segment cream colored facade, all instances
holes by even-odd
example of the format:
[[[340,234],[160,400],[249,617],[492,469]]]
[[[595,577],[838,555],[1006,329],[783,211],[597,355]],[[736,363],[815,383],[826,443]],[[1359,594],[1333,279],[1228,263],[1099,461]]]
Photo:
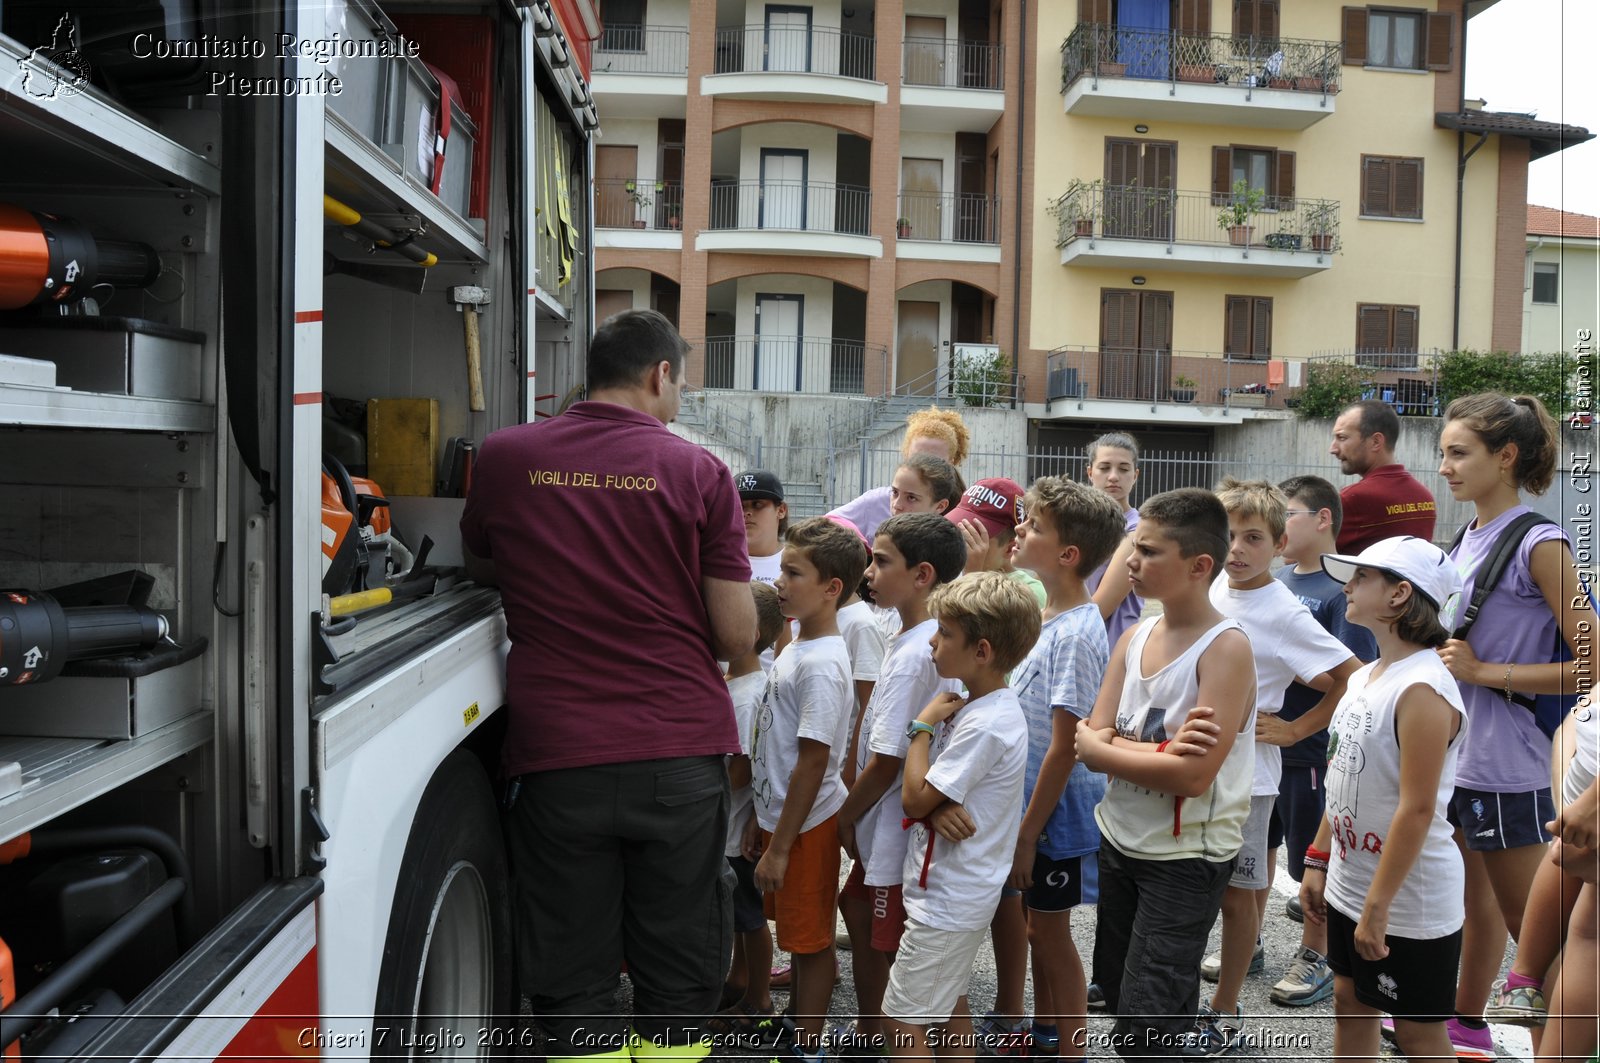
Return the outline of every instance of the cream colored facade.
[[[1586,329],[1592,338],[1600,329],[1600,239],[1528,234],[1528,270],[1524,300],[1525,305],[1522,350],[1526,352],[1554,352],[1572,349],[1580,330]],[[1555,267],[1557,271],[1557,300],[1553,302],[1535,302],[1534,274],[1541,264]]]
[[[1061,347],[1093,349],[1102,343],[1101,296],[1106,289],[1172,293],[1171,349],[1179,372],[1191,357],[1223,362],[1226,296],[1271,298],[1270,355],[1291,363],[1318,354],[1356,350],[1358,304],[1393,304],[1418,307],[1417,349],[1493,346],[1498,215],[1502,190],[1502,136],[1489,136],[1465,167],[1459,322],[1456,313],[1456,133],[1436,126],[1436,111],[1457,109],[1460,54],[1452,54],[1450,72],[1381,69],[1340,63],[1338,93],[1328,93],[1326,113],[1300,128],[1272,128],[1309,121],[1289,110],[1320,94],[1258,87],[1251,102],[1262,117],[1257,123],[1238,106],[1207,108],[1205,100],[1244,95],[1239,85],[1171,86],[1161,80],[1147,99],[1097,105],[1121,108],[1117,115],[1065,113],[1061,52],[1056,49],[1078,25],[1078,3],[1041,4],[1031,102],[1036,118],[1028,312],[1030,344],[1037,354]],[[1340,248],[1318,263],[1309,250],[1208,249],[1176,264],[1164,241],[1149,241],[1140,257],[1097,266],[1088,254],[1064,266],[1056,220],[1045,209],[1075,179],[1107,178],[1107,138],[1175,143],[1175,190],[1199,193],[1184,210],[1199,212],[1213,189],[1213,147],[1233,145],[1294,152],[1297,198],[1336,200]],[[1360,215],[1362,155],[1422,158],[1422,219],[1365,218]],[[1282,3],[1281,37],[1340,45],[1344,6],[1329,0]],[[1214,0],[1209,16],[1212,35],[1229,34],[1235,3]],[[1113,97],[1128,84],[1107,76],[1098,80],[1102,94]],[[1197,233],[1192,217],[1186,231],[1197,239],[1227,243],[1221,232]],[[1460,6],[1425,5],[1454,14],[1459,53]],[[1261,379],[1240,366],[1234,381]],[[1300,377],[1292,363],[1285,368],[1289,386]],[[1231,270],[1206,267],[1207,254]]]

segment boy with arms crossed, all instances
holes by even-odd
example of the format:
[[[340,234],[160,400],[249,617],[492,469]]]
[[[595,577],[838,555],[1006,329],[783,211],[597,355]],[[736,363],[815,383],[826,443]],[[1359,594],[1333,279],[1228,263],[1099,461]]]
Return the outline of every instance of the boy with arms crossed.
[[[826,518],[814,518],[790,528],[776,587],[783,611],[800,623],[798,637],[775,661],[757,716],[751,757],[755,818],[744,839],[745,857],[757,861],[754,884],[766,894],[767,915],[777,918],[777,945],[791,953],[796,1055],[815,1060],[832,984],[832,954],[840,859],[836,814],[847,796],[840,770],[855,706],[849,654],[837,624],[837,604],[859,583],[866,566],[866,552],[858,535]]]
[[[959,683],[940,678],[928,648],[936,626],[926,605],[932,591],[959,576],[966,553],[958,527],[933,512],[891,516],[878,526],[866,579],[879,606],[897,610],[903,628],[893,641],[864,716],[855,750],[856,775],[838,819],[840,842],[855,864],[840,897],[840,908],[853,943],[852,959],[859,1016],[857,1033],[867,1045],[881,1045],[881,1007],[891,965],[906,919],[901,887],[907,840],[902,824],[900,784],[908,741],[906,727],[921,709],[938,694],[958,691]]]
[[[930,1050],[942,1060],[972,1059],[974,1036],[966,995],[976,954],[995,911],[1009,866],[1021,809],[1027,745],[1026,722],[1005,678],[1037,639],[1041,620],[1036,602],[1025,588],[997,572],[968,575],[934,592],[928,603],[937,625],[931,641],[933,661],[941,677],[961,681],[970,696],[946,693],[931,701],[911,724],[901,792],[903,810],[913,824],[904,863],[903,894],[907,923],[883,1003],[891,1050],[895,1058],[926,1058]],[[960,841],[934,831],[927,818],[947,802],[959,802],[965,812],[954,826]],[[944,1029],[939,1039],[927,1037],[932,1026]]]
[[[1094,963],[1109,1010],[1117,1014],[1113,1047],[1125,1058],[1178,1055],[1198,1005],[1199,964],[1239,847],[1248,810],[1254,755],[1250,733],[1255,695],[1254,664],[1248,639],[1235,621],[1224,618],[1210,603],[1209,589],[1227,551],[1227,514],[1213,494],[1195,488],[1159,494],[1144,504],[1128,564],[1130,583],[1141,597],[1161,601],[1164,611],[1126,631],[1114,649],[1091,718],[1077,725],[1077,759],[1111,778],[1095,816],[1102,834],[1099,856],[1100,889]]]

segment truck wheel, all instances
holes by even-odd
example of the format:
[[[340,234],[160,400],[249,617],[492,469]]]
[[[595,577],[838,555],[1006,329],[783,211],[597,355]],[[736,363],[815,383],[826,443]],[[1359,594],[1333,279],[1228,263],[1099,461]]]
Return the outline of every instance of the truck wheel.
[[[445,759],[426,788],[408,838],[391,913],[376,996],[373,1055],[385,1057],[496,1056],[497,1032],[515,1013],[512,996],[512,944],[509,877],[498,813],[487,778],[474,755],[459,749]]]

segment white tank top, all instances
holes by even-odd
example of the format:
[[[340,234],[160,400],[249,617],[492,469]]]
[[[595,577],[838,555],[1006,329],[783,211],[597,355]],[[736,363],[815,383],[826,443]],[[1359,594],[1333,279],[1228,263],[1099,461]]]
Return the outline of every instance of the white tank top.
[[[1562,797],[1563,804],[1569,804],[1576,800],[1593,782],[1600,767],[1600,710],[1595,709],[1595,699],[1591,697],[1589,701],[1578,705],[1572,712],[1576,722],[1574,736],[1575,748],[1563,778]]]
[[[1401,750],[1397,738],[1395,711],[1398,700],[1407,689],[1420,684],[1439,693],[1462,718],[1460,729],[1447,748],[1434,802],[1434,813],[1416,860],[1390,905],[1388,934],[1424,941],[1451,934],[1464,924],[1464,868],[1445,813],[1455,787],[1458,756],[1468,725],[1458,684],[1435,652],[1423,649],[1390,664],[1376,680],[1371,677],[1377,661],[1354,672],[1330,724],[1329,765],[1325,786],[1326,811],[1333,837],[1325,900],[1350,919],[1359,919],[1400,799]]]
[[[1104,838],[1126,855],[1155,860],[1200,858],[1215,862],[1235,857],[1242,843],[1242,829],[1249,813],[1255,751],[1253,738],[1255,694],[1251,691],[1249,716],[1211,785],[1200,797],[1183,799],[1110,777],[1105,796],[1095,813]],[[1139,623],[1126,649],[1126,673],[1116,719],[1117,734],[1132,741],[1161,742],[1177,734],[1190,710],[1198,703],[1197,661],[1223,631],[1243,629],[1236,621],[1227,618],[1204,633],[1185,652],[1152,675],[1143,677],[1140,666],[1145,645],[1159,617],[1150,617]]]

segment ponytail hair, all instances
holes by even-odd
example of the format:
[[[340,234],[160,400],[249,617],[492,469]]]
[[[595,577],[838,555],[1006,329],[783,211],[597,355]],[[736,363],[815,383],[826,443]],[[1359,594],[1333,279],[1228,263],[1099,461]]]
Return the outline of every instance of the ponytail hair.
[[[1459,422],[1479,436],[1491,453],[1497,453],[1513,442],[1517,445],[1517,458],[1511,473],[1516,486],[1536,496],[1544,494],[1554,481],[1560,430],[1538,397],[1526,395],[1510,397],[1498,392],[1485,392],[1454,399],[1445,410],[1445,422]]]

